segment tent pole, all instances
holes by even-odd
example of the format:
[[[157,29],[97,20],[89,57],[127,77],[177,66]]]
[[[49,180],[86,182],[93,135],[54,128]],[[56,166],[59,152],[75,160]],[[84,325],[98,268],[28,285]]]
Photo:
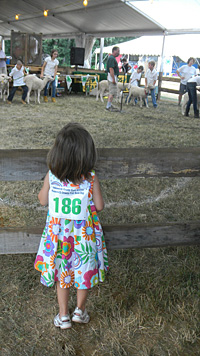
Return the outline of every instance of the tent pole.
[[[3,36],[2,36],[0,40],[2,41],[2,49],[5,53],[5,40]]]
[[[100,49],[99,64],[99,70],[101,70],[103,61],[103,56],[104,42],[104,38],[101,38],[100,43]]]
[[[95,70],[98,69],[97,66],[97,51],[95,54]]]
[[[163,71],[163,66],[164,54],[165,38],[166,34],[164,31],[163,40],[162,49],[161,58],[161,62],[159,74],[158,81],[158,94],[157,99],[160,100],[161,92],[162,81]]]

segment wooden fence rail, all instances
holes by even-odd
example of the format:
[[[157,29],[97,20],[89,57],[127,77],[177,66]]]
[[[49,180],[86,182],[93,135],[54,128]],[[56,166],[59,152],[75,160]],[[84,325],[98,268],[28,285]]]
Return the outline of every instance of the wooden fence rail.
[[[200,176],[200,148],[191,147],[187,148],[117,148],[113,149],[113,148],[98,149],[98,162],[96,170],[100,179],[115,179],[120,178],[143,177],[191,177]],[[48,150],[40,149],[27,150],[0,150],[0,181],[22,181],[41,180],[45,175],[47,171],[46,158]]]
[[[200,222],[189,222],[185,223],[167,224],[163,226],[157,225],[124,225],[126,226],[118,225],[106,225],[103,227],[105,235],[106,243],[108,249],[119,249],[140,248],[173,246],[186,245],[195,245],[200,244]],[[14,254],[33,253],[37,252],[39,243],[42,233],[43,227],[35,227],[31,228],[13,228],[15,229],[3,228],[0,229],[0,254]]]
[[[96,168],[100,179],[110,179],[140,177],[193,177],[200,176],[200,148],[189,147],[191,148],[153,148],[145,149],[141,148],[121,149],[98,149],[98,163]],[[128,225],[123,226],[119,225],[112,226],[110,225],[104,226],[106,242],[108,249],[117,249],[145,247],[157,247],[200,244],[200,222],[183,222],[185,223],[167,224],[163,226],[149,225]],[[41,180],[47,172],[46,157],[48,150],[35,150],[0,150],[0,181],[24,181]],[[0,230],[0,254],[29,253],[33,253],[37,251],[38,245],[42,232],[43,227],[33,227],[29,230],[25,228],[10,229],[2,227]]]

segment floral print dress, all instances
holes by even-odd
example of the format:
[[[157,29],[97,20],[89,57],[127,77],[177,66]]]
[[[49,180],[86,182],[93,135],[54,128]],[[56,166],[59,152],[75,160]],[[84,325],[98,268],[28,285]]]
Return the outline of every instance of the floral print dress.
[[[71,182],[62,182],[58,179],[49,170],[49,176],[50,190],[54,187],[70,187],[71,190],[85,189],[87,186],[88,194],[88,203],[85,220],[68,220],[64,218],[59,218],[51,215],[49,210],[47,214],[46,225],[44,229],[35,262],[34,266],[41,274],[41,283],[48,287],[53,286],[55,282],[60,281],[60,288],[68,288],[73,285],[78,289],[88,289],[105,280],[105,272],[109,269],[108,264],[106,247],[102,229],[92,197],[93,186],[95,175],[94,171],[91,172],[91,181],[84,180],[80,185],[75,185]]]

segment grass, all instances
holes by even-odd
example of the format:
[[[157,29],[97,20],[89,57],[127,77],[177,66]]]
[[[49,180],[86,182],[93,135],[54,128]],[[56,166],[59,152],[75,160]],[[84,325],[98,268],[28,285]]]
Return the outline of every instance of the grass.
[[[72,329],[67,331],[55,330],[51,319],[57,311],[55,288],[48,289],[38,284],[39,275],[33,269],[34,255],[18,256],[2,256],[2,266],[3,270],[10,266],[9,275],[2,274],[1,283],[4,287],[2,293],[2,303],[1,318],[7,322],[2,324],[2,334],[3,355],[69,355],[85,355],[110,356],[117,355],[150,356],[175,355],[180,356],[199,355],[200,328],[199,319],[200,275],[199,271],[200,265],[199,250],[193,247],[185,248],[175,248],[117,251],[109,252],[109,260],[111,268],[105,283],[91,291],[88,300],[88,307],[91,317],[91,322],[87,325],[73,325]],[[70,312],[75,306],[75,292],[73,288],[70,300]],[[26,262],[23,266],[22,260]]]
[[[87,325],[73,325],[72,330],[64,331],[55,329],[52,321],[58,310],[55,289],[42,286],[39,282],[39,275],[33,268],[35,255],[2,255],[0,283],[1,288],[0,333],[2,356],[65,356],[200,356],[200,307],[199,302],[200,292],[200,254],[199,247],[187,247],[109,251],[110,271],[104,283],[90,291],[87,307],[92,321]],[[175,102],[161,101],[157,110],[129,106],[124,108],[125,114],[107,113],[103,104],[90,97],[76,96],[71,95],[64,98],[58,98],[57,104],[47,104],[24,106],[20,105],[20,97],[16,96],[12,107],[2,104],[0,121],[1,129],[1,148],[49,148],[53,142],[57,131],[70,120],[81,122],[92,134],[98,147],[176,147],[199,146],[199,120],[182,116],[180,110]],[[110,181],[104,180],[101,184],[106,207],[100,215],[102,224],[147,223],[162,223],[180,221],[198,220],[200,211],[200,187],[198,178],[155,178],[141,179],[140,178]],[[37,194],[43,182],[0,182],[0,226],[25,227],[44,225],[47,211],[37,203]],[[72,287],[70,299],[70,313],[76,305],[76,292]]]

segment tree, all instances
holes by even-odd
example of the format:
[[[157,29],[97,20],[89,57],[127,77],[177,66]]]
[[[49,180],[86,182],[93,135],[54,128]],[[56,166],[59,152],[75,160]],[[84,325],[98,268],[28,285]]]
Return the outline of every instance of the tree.
[[[71,48],[75,46],[75,40],[73,39],[46,39],[42,41],[42,45],[43,53],[46,54],[50,54],[52,49],[56,49],[58,52],[58,56],[59,64],[62,66],[69,66],[70,64],[70,56]]]
[[[75,40],[73,39],[44,39],[42,42],[42,50],[43,54],[48,54],[50,55],[52,49],[56,49],[58,52],[58,58],[60,66],[70,66],[70,56],[71,48],[75,46]],[[136,37],[110,37],[104,39],[104,47],[112,45],[114,46],[115,44],[125,42],[135,38]],[[8,56],[10,53],[10,40],[6,40],[5,43],[5,52]],[[99,38],[95,41],[92,52],[94,53],[94,50],[98,47],[100,47],[100,40]],[[95,59],[93,55],[92,59],[91,66],[94,66],[95,62]],[[103,59],[105,59],[106,55],[105,54]]]
[[[129,41],[130,40],[137,38],[135,37],[107,37],[109,38],[104,38],[104,47],[110,46],[112,45],[114,46],[116,44]],[[93,54],[95,50],[95,49],[99,47],[100,47],[100,40],[98,37],[95,42],[92,51]],[[91,67],[94,67],[95,63],[95,58],[96,57],[92,56],[91,65]],[[103,61],[107,58],[107,54],[103,54]],[[97,59],[99,56],[98,54]]]

